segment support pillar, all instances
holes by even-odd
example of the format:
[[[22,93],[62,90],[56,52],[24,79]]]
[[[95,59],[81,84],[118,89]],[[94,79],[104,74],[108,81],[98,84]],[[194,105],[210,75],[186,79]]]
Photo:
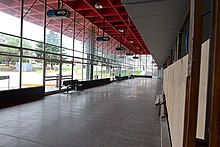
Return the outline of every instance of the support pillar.
[[[183,147],[195,147],[196,145],[196,139],[197,121],[198,107],[199,89],[200,71],[201,51],[202,37],[203,11],[203,1],[201,0],[191,0],[190,13],[190,24],[189,45],[189,55],[187,84],[186,95],[185,109],[184,130]]]
[[[209,143],[209,147],[220,147],[220,0],[212,0],[212,13],[211,20],[212,18],[211,31],[210,50],[209,66],[211,66],[211,68],[209,68],[209,76],[208,81],[210,88],[208,93],[212,94],[211,95],[211,103],[210,110],[211,108],[210,120],[209,137],[208,141]]]

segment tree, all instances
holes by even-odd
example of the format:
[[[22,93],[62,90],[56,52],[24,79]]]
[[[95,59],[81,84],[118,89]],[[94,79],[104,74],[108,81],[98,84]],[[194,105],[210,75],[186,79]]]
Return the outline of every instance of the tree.
[[[45,51],[48,52],[56,53],[60,53],[60,51],[59,46],[58,48],[60,42],[59,35],[52,31],[49,31],[49,34],[47,34],[46,39],[46,43],[47,43],[49,44],[45,44]],[[59,58],[60,57],[54,54],[47,54],[46,52],[46,57],[44,58],[49,59],[53,59],[58,60]],[[43,48],[43,43],[39,43],[36,45],[36,49],[38,50],[42,50]],[[36,52],[36,56],[38,57],[42,57],[42,53],[38,52]],[[50,66],[51,69],[53,69],[53,65],[55,65],[55,63],[51,63]]]
[[[46,52],[55,53],[59,54],[60,52],[60,40],[59,35],[52,31],[48,31],[50,32],[46,35],[46,43],[48,44],[45,44],[45,50]],[[46,53],[45,58],[47,59],[60,60],[60,59],[59,55],[51,54]],[[43,50],[43,43],[39,43],[36,45],[36,49],[39,50]],[[55,68],[53,66],[57,64],[52,62],[49,65],[51,70]],[[38,57],[42,57],[42,53],[38,52],[36,52],[36,56]],[[61,53],[64,54],[66,53]]]
[[[9,66],[10,62],[11,63],[15,64],[14,63],[19,61],[19,58],[17,57],[11,56],[14,55],[18,55],[20,51],[19,49],[11,47],[4,47],[0,46],[0,52],[5,53],[3,54],[7,54],[7,56],[3,56],[3,58],[0,58],[0,62],[6,64],[6,66]],[[3,35],[0,35],[0,43],[18,47],[20,46],[20,40],[19,38],[11,37]],[[31,48],[32,47],[30,43],[24,40],[23,41],[23,47],[27,48]],[[32,54],[29,51],[25,50],[24,49],[24,54],[28,55]]]

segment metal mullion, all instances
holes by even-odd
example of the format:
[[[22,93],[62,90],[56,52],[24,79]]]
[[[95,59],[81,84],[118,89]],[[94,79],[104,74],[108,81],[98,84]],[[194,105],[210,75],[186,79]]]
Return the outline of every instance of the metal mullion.
[[[96,41],[97,47],[97,58],[98,56],[99,43],[100,42]],[[99,30],[100,28],[98,26],[98,37],[99,35]]]
[[[47,28],[48,26],[52,21],[52,19],[50,19],[48,23],[47,23],[45,27]],[[45,13],[45,15],[46,15],[46,14]]]
[[[83,74],[84,76],[83,72],[83,68],[84,58],[83,60],[84,56],[84,50],[85,46],[84,48],[85,43],[84,45],[85,32],[85,17],[82,18],[84,18],[83,25],[83,39],[82,37],[83,43],[83,52],[82,56],[83,54],[82,61],[82,82],[83,80]]]
[[[73,20],[71,18],[71,21],[67,26],[62,32],[63,34],[67,29],[71,24],[72,24]]]
[[[40,50],[36,50],[31,48],[22,48],[25,50],[34,51],[43,53],[44,52]]]
[[[45,59],[45,61],[58,63],[60,62],[60,60],[52,59]]]
[[[25,58],[37,59],[42,60],[44,58],[35,57],[31,56],[27,56],[23,55],[24,59]]]
[[[63,77],[67,78],[65,77],[71,77],[71,75],[64,75]]]
[[[118,43],[117,41],[114,45],[114,47],[118,46],[119,41]],[[113,46],[111,49],[112,52],[115,51],[117,50],[112,50]]]
[[[72,61],[63,61],[63,63],[72,64]]]
[[[91,35],[92,37],[92,34],[91,34],[84,40],[82,41],[85,42],[90,38]]]
[[[70,55],[61,55],[67,57],[73,57]],[[64,61],[65,61],[65,60],[64,59]]]
[[[63,30],[62,32],[63,26],[63,19],[61,19],[60,22],[60,60],[59,65],[60,63],[59,68],[60,66],[59,75],[59,79],[58,77],[59,81],[59,85],[58,86],[59,90],[61,90],[62,74],[62,46],[63,36],[62,38]],[[60,9],[60,2],[61,4],[61,8],[63,8],[63,2],[59,0],[58,1],[58,9]]]
[[[45,51],[45,53],[55,55],[59,55],[61,54],[57,53]]]
[[[102,45],[102,52],[101,59],[102,57],[101,62],[101,80],[103,76],[102,77],[103,64],[103,50],[104,42]],[[103,33],[104,35],[104,30]]]
[[[43,85],[45,88],[45,84],[46,72],[46,60],[45,59],[46,55],[45,50],[46,50],[45,46],[46,38],[46,29],[47,25],[46,22],[46,18],[47,4],[47,0],[45,0],[44,5],[44,33],[43,48],[43,52],[44,50],[43,57]]]
[[[49,45],[55,47],[60,47],[60,44],[59,46],[47,43],[44,44]]]
[[[7,47],[8,47],[14,48],[20,50],[20,47],[9,45],[5,44],[1,44],[0,42],[0,46]]]
[[[69,77],[67,77],[65,78],[60,79],[63,80],[72,79]]]
[[[83,53],[83,52],[75,50],[74,51],[79,53]]]
[[[69,49],[71,48],[63,47],[63,49],[71,51],[73,51],[73,48]]]
[[[74,18],[73,18],[74,20],[73,24],[74,24],[73,28],[74,26],[73,31],[73,51],[72,49],[73,53],[72,62],[72,67],[71,74],[72,76],[71,77],[73,80],[74,76],[74,57],[75,53],[74,55],[75,45],[75,26],[76,20],[75,22],[76,16],[76,12],[74,9]]]
[[[5,56],[11,56],[16,57],[20,57],[20,55],[12,55],[1,52],[0,51],[0,55]]]
[[[93,69],[94,71],[94,61],[93,63],[94,57],[94,25],[92,22],[92,26],[91,31],[89,28],[89,31],[93,32],[91,33],[92,37],[93,38],[89,41],[91,42],[90,47],[90,55],[89,53],[90,59],[90,67],[89,72],[90,70],[90,76],[89,74],[90,78],[89,76],[90,80],[92,80],[94,76]]]
[[[21,37],[11,34],[10,34],[3,32],[0,31],[1,34],[14,37],[19,38]]]
[[[83,29],[79,31],[75,36],[75,39],[83,30]]]
[[[58,79],[47,79],[44,81],[56,81]]]
[[[107,46],[111,43],[109,42],[108,41],[106,45],[103,49],[103,50],[107,47],[109,47]],[[107,49],[106,51],[108,51]]]
[[[38,0],[35,0],[35,1],[30,7],[24,15],[23,18],[25,18],[25,17],[29,12],[30,11],[37,1]],[[22,15],[23,15],[23,14],[22,13]]]
[[[87,27],[87,26],[90,22],[89,20],[88,23],[84,24],[85,28],[89,29]],[[85,16],[84,19],[85,21]]]
[[[113,47],[116,47],[118,45],[116,44],[112,47],[111,50],[110,50],[112,54],[116,55],[116,54],[119,51],[113,50]],[[117,54],[117,55],[119,55]]]
[[[97,46],[97,55],[96,56],[97,60],[96,71],[96,77],[97,75],[97,73],[99,60],[98,57],[99,59],[98,55],[98,51],[99,47],[98,41],[96,42]],[[99,37],[99,33],[100,29],[101,28],[97,27],[98,28],[98,32],[97,33]],[[99,77],[97,77],[97,78],[98,78]]]
[[[112,45],[111,46],[107,51],[112,51],[112,48],[116,46],[117,42],[116,42]]]
[[[27,38],[23,37],[23,40],[26,40],[35,42],[40,43],[44,43],[41,41],[39,41]]]
[[[46,78],[56,78],[58,76],[46,76]]]
[[[109,45],[112,45],[112,42],[108,42],[107,46],[104,48],[108,48],[106,49],[107,55],[108,57],[108,53],[109,49],[108,50]]]
[[[22,40],[23,34],[23,14],[24,4],[24,0],[21,0],[20,16],[21,18],[20,19],[21,23],[20,26],[21,24],[20,29],[20,59],[19,63],[20,65],[19,70],[20,68],[19,73],[19,88],[21,88],[22,84],[22,63],[23,49],[22,48],[23,44]]]
[[[101,43],[97,41],[97,48],[99,48],[103,43],[102,41]],[[101,44],[98,44],[99,43]]]
[[[112,41],[111,42],[109,42],[109,46],[108,46],[109,48],[107,48],[106,52],[107,51],[107,58],[110,59],[109,55],[110,56],[109,48],[112,46]],[[110,47],[109,47],[110,46]]]

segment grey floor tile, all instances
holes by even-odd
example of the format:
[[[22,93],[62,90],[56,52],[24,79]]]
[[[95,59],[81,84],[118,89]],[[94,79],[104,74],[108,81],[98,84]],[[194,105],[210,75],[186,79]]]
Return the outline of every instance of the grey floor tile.
[[[160,147],[160,121],[158,115],[158,108],[154,105],[155,95],[161,92],[162,88],[161,81],[150,79],[141,79],[128,80],[86,90],[78,94],[67,95],[63,94],[58,94],[49,96],[42,100],[22,105],[12,107],[0,110],[0,116],[1,120],[0,127],[0,146],[9,147],[33,147],[37,146],[42,147],[46,146],[65,147],[91,147],[104,147],[102,146],[123,147],[133,146],[142,147]]]

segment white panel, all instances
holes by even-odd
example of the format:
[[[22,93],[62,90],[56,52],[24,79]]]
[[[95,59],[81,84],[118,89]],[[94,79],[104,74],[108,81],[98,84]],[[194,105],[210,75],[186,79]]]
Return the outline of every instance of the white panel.
[[[167,109],[168,113],[168,117],[170,128],[171,136],[173,147],[178,147],[182,146],[183,140],[184,115],[185,109],[185,103],[186,85],[186,81],[188,65],[188,55],[174,63],[164,70],[163,86],[166,99]],[[201,62],[201,68],[199,96],[198,114],[197,129],[197,138],[205,139],[204,138],[205,129],[206,107],[207,87],[208,67],[209,45],[209,40],[202,45]]]
[[[154,57],[159,66],[162,66],[165,62],[171,51],[174,47],[174,44],[176,40],[176,36],[180,27],[181,24],[187,12],[189,5],[189,0],[159,0],[161,1],[156,0],[153,2],[137,4],[127,4],[125,3],[135,3],[140,2],[142,1],[132,0],[122,0],[122,2],[126,4],[125,5],[124,5],[140,33],[146,44],[151,53]]]

